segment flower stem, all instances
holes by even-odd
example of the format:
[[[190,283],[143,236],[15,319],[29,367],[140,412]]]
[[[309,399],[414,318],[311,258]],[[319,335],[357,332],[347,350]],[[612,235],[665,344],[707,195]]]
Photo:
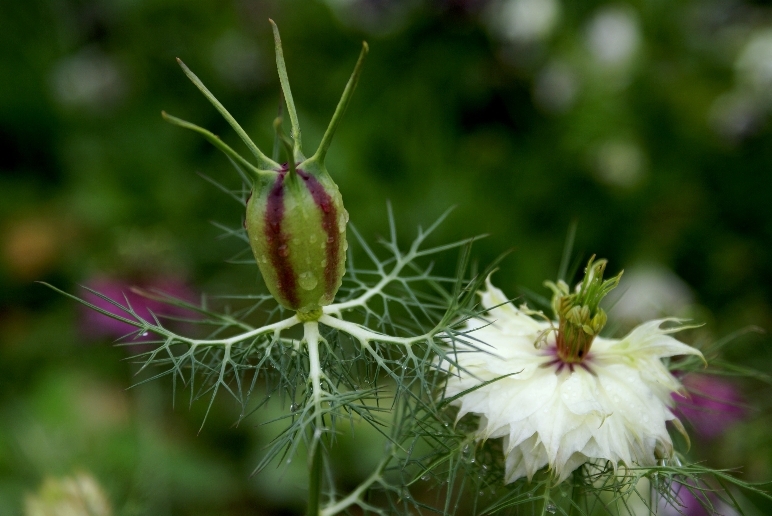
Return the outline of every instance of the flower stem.
[[[291,124],[291,135],[294,142],[294,150],[290,162],[294,156],[295,161],[303,161],[302,154],[301,132],[295,106],[290,87],[278,28],[274,21],[269,19],[272,26],[275,44],[276,59],[280,82]]]
[[[571,505],[569,509],[568,516],[572,516],[581,513],[581,507],[579,504],[582,494],[582,466],[573,472],[573,479],[571,495]]]
[[[309,475],[309,489],[307,511],[307,516],[319,516],[320,512],[320,496],[321,492],[323,463],[322,456],[322,446],[321,439],[317,440],[315,433],[311,446],[313,450],[309,453],[312,455],[311,459]]]
[[[551,504],[550,491],[550,480],[549,473],[547,473],[547,476],[544,482],[544,491],[542,497],[542,505],[540,513],[539,511],[540,516],[546,516],[550,512],[549,508]]]
[[[358,81],[365,58],[369,50],[367,43],[363,42],[361,51],[353,72],[346,86],[326,131],[325,132],[317,150],[312,158],[318,162],[323,164],[333,136],[350,100]]]
[[[322,375],[318,347],[320,338],[318,322],[314,321],[304,322],[304,337],[306,342],[309,358],[309,378],[312,390],[312,399],[315,416],[315,422],[313,434],[309,446],[309,492],[307,516],[318,516],[320,511],[320,499],[322,479],[322,431],[323,421],[321,409],[321,399],[322,395],[321,380]]]

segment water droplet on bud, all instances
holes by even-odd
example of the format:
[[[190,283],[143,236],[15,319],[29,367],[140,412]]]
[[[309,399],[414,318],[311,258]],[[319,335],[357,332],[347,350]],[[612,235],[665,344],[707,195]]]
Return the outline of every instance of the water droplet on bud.
[[[316,277],[311,271],[307,271],[299,274],[299,283],[301,287],[306,290],[311,290],[315,288],[318,282]]]
[[[282,244],[278,249],[278,254],[283,257],[287,257],[289,253],[288,247],[286,244]]]
[[[348,212],[344,209],[339,217],[338,222],[338,228],[340,233],[343,233],[349,220],[349,216]]]

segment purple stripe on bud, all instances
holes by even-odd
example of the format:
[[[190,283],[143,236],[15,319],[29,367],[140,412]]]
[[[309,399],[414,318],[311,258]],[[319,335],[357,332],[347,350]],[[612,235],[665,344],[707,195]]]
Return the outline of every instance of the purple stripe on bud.
[[[280,293],[291,307],[295,308],[299,307],[296,281],[291,264],[288,258],[289,250],[289,237],[281,231],[284,214],[284,181],[287,171],[282,170],[268,195],[265,217],[265,237],[269,245],[267,246],[270,261],[277,276],[278,283],[277,287]]]

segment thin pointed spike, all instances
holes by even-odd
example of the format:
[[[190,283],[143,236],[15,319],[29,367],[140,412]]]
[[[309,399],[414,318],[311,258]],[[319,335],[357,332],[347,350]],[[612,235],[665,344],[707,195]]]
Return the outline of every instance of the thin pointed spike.
[[[262,172],[221,140],[218,136],[203,128],[162,111],[161,113],[164,120],[183,128],[191,130],[200,134],[228,157],[244,166],[248,170],[256,177]]]
[[[327,129],[313,158],[321,164],[323,164],[330,144],[339,123],[346,109],[358,81],[365,58],[369,51],[368,43],[363,42],[361,51],[353,72],[346,86]]]
[[[287,163],[289,168],[288,179],[291,180],[296,177],[296,165],[293,158],[293,150],[292,141],[287,136],[282,127],[282,119],[277,117],[274,121],[274,128],[276,136],[284,148],[288,159]]]
[[[284,95],[285,101],[291,124],[291,135],[294,142],[294,150],[293,154],[296,160],[302,161],[302,149],[301,132],[297,115],[289,83],[279,31],[275,22],[271,19],[269,19],[272,26],[275,44],[276,61],[282,90]]]
[[[272,152],[272,159],[277,162],[279,161],[279,155],[281,147],[281,143],[280,138],[277,131],[275,133]],[[284,111],[283,104],[280,97],[277,113],[277,118],[283,118],[283,109]]]
[[[558,273],[558,280],[566,281],[566,275],[568,271],[569,263],[573,248],[578,224],[578,220],[573,220],[570,224],[565,243],[561,261]]]
[[[177,61],[186,75],[226,120],[236,132],[257,159],[259,168],[270,169],[276,168],[279,165],[266,156],[260,150],[238,123],[192,71],[183,63],[181,59],[177,58]]]

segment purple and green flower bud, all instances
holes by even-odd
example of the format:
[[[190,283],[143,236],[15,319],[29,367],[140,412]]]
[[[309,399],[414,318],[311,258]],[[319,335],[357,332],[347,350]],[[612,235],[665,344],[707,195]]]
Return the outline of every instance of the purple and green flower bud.
[[[347,84],[330,123],[316,152],[309,159],[303,155],[300,129],[287,75],[278,29],[271,20],[275,40],[277,64],[282,89],[291,125],[291,139],[282,132],[280,118],[275,121],[277,136],[286,149],[287,160],[283,165],[264,155],[227,111],[192,72],[180,61],[183,71],[231,125],[253,154],[256,164],[245,159],[209,131],[164,113],[164,117],[173,123],[200,133],[229,157],[235,164],[253,178],[253,189],[247,205],[245,225],[253,253],[269,291],[282,306],[296,311],[303,320],[314,320],[322,315],[321,307],[332,303],[341,284],[345,269],[347,244],[346,229],[348,218],[339,189],[325,168],[324,161],[334,133],[355,88],[368,47],[365,42],[353,73]]]
[[[556,341],[558,355],[565,363],[577,363],[583,361],[588,354],[593,341],[607,323],[607,316],[604,310],[599,307],[600,301],[619,284],[623,271],[616,276],[607,280],[602,279],[608,261],[604,259],[596,261],[594,256],[589,259],[582,282],[577,285],[574,292],[570,294],[568,285],[563,281],[545,283],[553,292],[552,307],[558,319],[558,330]]]
[[[347,213],[337,186],[326,172],[312,163],[299,163],[297,168],[284,166],[272,176],[264,176],[262,185],[257,185],[247,204],[246,227],[252,249],[265,282],[274,298],[284,306],[312,317],[323,306],[332,303],[345,273]]]

